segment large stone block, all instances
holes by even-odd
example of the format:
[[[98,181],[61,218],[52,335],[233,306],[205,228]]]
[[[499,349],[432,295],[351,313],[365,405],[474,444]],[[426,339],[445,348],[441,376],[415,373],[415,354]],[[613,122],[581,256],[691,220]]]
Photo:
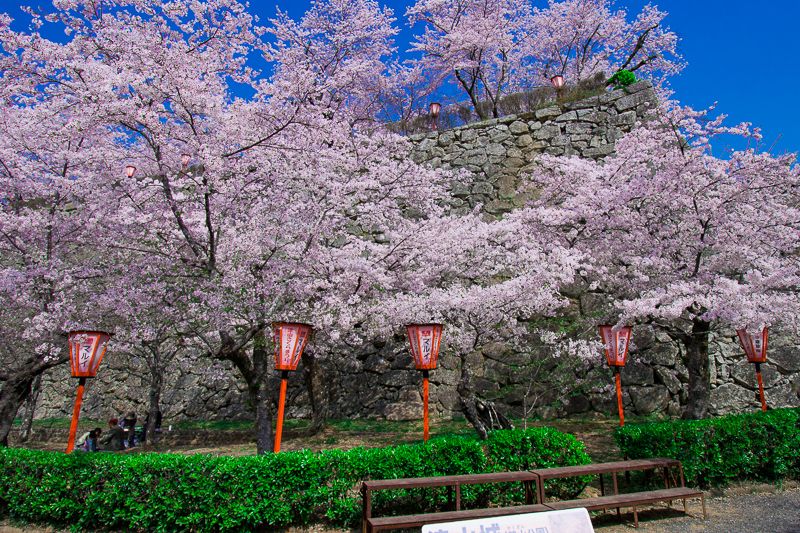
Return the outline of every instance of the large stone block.
[[[670,400],[670,394],[666,387],[662,385],[655,385],[650,387],[630,387],[630,394],[636,413],[643,415],[664,412],[666,409]]]

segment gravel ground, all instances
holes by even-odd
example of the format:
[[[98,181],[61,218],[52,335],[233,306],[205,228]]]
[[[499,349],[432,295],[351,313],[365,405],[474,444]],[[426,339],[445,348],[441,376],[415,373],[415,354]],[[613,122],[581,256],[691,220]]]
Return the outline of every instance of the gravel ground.
[[[657,533],[691,533],[695,532],[718,533],[800,533],[800,487],[796,482],[782,486],[746,484],[730,488],[720,495],[706,494],[706,500],[708,519],[703,521],[700,500],[689,501],[689,516],[683,515],[681,502],[675,502],[674,507],[681,511],[668,511],[662,507],[639,513],[639,531]],[[594,520],[597,533],[615,533],[630,532],[633,528],[633,515],[629,513],[623,516],[624,524],[619,524],[615,515],[600,516]]]

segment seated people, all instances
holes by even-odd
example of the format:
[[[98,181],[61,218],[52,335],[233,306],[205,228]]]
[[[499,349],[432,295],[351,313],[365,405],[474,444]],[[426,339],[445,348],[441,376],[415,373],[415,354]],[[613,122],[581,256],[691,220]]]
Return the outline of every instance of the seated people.
[[[99,440],[99,444],[103,445],[103,450],[112,451],[121,451],[125,448],[124,444],[126,437],[124,430],[118,425],[118,418],[111,418],[108,422],[109,429],[106,435]]]
[[[98,440],[102,432],[101,428],[95,428],[92,430],[85,433],[77,440],[75,445],[76,449],[83,451],[92,452],[98,451]]]

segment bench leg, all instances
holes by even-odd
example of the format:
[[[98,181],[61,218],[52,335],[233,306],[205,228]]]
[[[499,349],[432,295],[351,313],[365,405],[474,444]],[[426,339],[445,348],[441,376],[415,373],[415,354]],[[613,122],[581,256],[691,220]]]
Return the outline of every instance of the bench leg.
[[[634,527],[637,528],[639,527],[638,518],[638,512],[637,507],[633,507],[634,521]]]
[[[701,495],[701,501],[703,513],[703,517],[705,521],[707,518],[706,506],[704,498],[704,495]]]
[[[683,499],[684,513],[687,514],[688,514],[688,512],[687,499],[685,498]]]

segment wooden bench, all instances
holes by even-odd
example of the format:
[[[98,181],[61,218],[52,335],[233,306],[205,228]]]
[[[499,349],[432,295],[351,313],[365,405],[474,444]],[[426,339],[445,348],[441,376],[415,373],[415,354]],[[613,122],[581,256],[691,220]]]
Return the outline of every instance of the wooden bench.
[[[613,495],[571,500],[552,502],[545,504],[550,509],[557,510],[579,508],[586,508],[588,511],[625,508],[632,508],[634,516],[634,526],[638,528],[638,506],[667,502],[671,505],[673,500],[683,500],[685,513],[687,511],[687,499],[700,498],[702,503],[703,515],[706,519],[706,509],[703,492],[685,487],[676,487],[666,489]]]
[[[363,482],[361,488],[363,500],[363,531],[367,532],[390,529],[421,526],[428,523],[437,523],[449,521],[545,511],[550,509],[539,505],[533,505],[534,499],[540,492],[538,485],[538,476],[528,471],[490,473],[381,480],[368,480]],[[389,517],[372,517],[372,492],[380,490],[391,490],[428,488],[448,487],[449,503],[456,508],[451,511]],[[521,482],[525,490],[526,505],[500,508],[461,510],[461,486],[469,485],[509,482]]]
[[[678,460],[664,458],[653,458],[512,472],[502,472],[496,473],[364,481],[361,488],[363,499],[363,530],[368,533],[373,531],[417,527],[428,524],[575,508],[585,508],[590,511],[616,509],[619,516],[621,508],[633,508],[634,524],[638,528],[638,511],[641,506],[667,502],[671,508],[673,500],[683,500],[684,511],[688,513],[687,500],[697,498],[701,500],[704,519],[707,515],[703,492],[685,487],[682,465]],[[455,510],[388,517],[375,517],[371,515],[372,493],[378,490],[431,488],[448,487],[450,504],[455,506]],[[461,486],[502,482],[522,482],[525,488],[526,504],[518,506],[461,510]],[[563,501],[547,502],[544,485],[547,480],[596,475],[600,478],[601,496]],[[665,485],[664,489],[619,494],[618,474],[660,469]],[[606,495],[602,475],[612,475],[614,495]],[[455,502],[451,497],[455,491]],[[537,501],[534,505],[534,493]]]
[[[665,458],[653,458],[651,459],[641,459],[533,470],[539,477],[538,485],[540,492],[538,501],[555,510],[584,507],[588,510],[597,510],[616,509],[618,517],[622,508],[633,508],[634,524],[638,528],[638,506],[667,502],[671,506],[673,500],[683,500],[684,511],[688,513],[687,498],[701,498],[704,519],[707,516],[703,492],[685,487],[685,482],[681,463],[675,459]],[[596,497],[554,502],[545,502],[545,484],[547,480],[582,476],[599,475],[602,496]],[[618,474],[636,471],[660,470],[665,484],[665,489],[619,494]],[[611,474],[614,495],[606,495],[603,480],[603,474]]]
[[[680,486],[684,486],[683,470],[679,461],[667,458],[652,458],[610,462],[532,470],[531,472],[539,476],[538,487],[540,491],[538,500],[540,504],[545,502],[545,481],[553,479],[599,475],[601,490],[601,495],[605,495],[605,489],[603,475],[609,473],[612,477],[614,494],[618,494],[618,474],[636,471],[661,469],[666,488],[673,486],[678,486],[678,479],[680,479]],[[679,472],[679,478],[673,474],[676,467]]]

